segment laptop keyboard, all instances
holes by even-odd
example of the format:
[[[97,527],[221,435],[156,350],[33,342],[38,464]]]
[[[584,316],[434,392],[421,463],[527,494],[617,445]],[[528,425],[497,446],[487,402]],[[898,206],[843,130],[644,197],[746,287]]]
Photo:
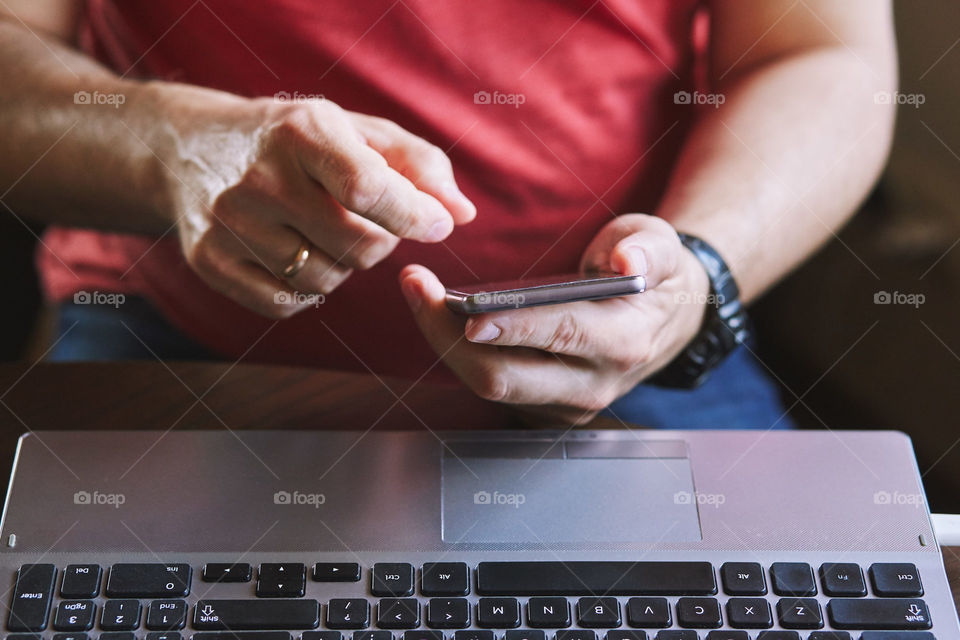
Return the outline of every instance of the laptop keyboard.
[[[20,566],[10,604],[7,640],[447,640],[933,640],[932,624],[917,567],[907,563],[875,563],[864,570],[855,563],[840,563],[813,568],[807,563],[781,562],[764,567],[757,563],[727,562],[716,570],[709,562],[492,562],[471,566],[458,562],[434,562],[417,567],[408,563],[378,563],[366,568],[352,562],[234,564],[212,563],[196,568],[186,564],[115,564],[106,568],[95,564],[32,564]],[[324,586],[315,583],[354,583],[353,597],[317,599]],[[217,597],[223,583],[247,583],[250,591],[243,597]]]

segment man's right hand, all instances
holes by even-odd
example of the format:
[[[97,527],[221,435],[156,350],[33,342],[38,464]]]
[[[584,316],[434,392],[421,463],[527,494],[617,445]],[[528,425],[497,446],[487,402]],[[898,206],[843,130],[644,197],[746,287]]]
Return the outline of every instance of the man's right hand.
[[[176,226],[187,263],[212,288],[264,316],[285,318],[311,305],[309,301],[293,304],[276,304],[277,293],[286,293],[288,303],[295,294],[328,294],[348,278],[353,269],[368,269],[387,257],[402,238],[423,242],[442,242],[456,225],[471,221],[476,207],[458,190],[449,160],[442,150],[387,120],[346,111],[328,100],[293,103],[265,99],[249,99],[187,86],[147,84],[139,99],[155,101],[166,122],[155,151],[169,173],[160,203]],[[310,255],[302,269],[285,280],[280,273],[293,262],[303,241],[308,243]]]

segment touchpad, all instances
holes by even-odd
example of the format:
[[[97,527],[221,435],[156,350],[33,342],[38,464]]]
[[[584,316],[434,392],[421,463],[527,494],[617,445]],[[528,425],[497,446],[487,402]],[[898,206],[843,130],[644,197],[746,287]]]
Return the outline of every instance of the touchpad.
[[[700,541],[701,537],[692,473],[685,442],[676,440],[641,440],[623,441],[490,440],[484,441],[446,441],[442,467],[442,539],[448,543],[643,543]]]

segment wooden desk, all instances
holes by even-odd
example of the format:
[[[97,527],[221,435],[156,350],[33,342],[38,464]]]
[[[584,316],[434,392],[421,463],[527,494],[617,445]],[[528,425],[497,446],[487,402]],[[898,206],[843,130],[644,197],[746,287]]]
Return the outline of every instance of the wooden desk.
[[[299,368],[195,363],[122,362],[87,364],[40,364],[32,368],[22,364],[0,364],[0,469],[9,470],[17,438],[26,430],[81,429],[129,430],[216,429],[228,426],[233,429],[428,429],[534,428],[541,425],[522,423],[516,415],[493,403],[484,402],[464,389],[357,374]],[[955,601],[960,607],[960,547],[942,549]],[[594,428],[618,428],[618,422],[601,418],[588,425]]]

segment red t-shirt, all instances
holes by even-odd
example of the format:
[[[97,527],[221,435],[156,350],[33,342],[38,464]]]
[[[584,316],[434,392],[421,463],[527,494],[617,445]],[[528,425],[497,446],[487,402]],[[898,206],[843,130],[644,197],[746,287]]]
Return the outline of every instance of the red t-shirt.
[[[426,0],[274,0],[265,3],[216,0],[89,0],[81,40],[86,51],[127,76],[159,78],[217,88],[245,96],[320,94],[350,110],[387,117],[450,152],[459,185],[478,207],[477,220],[456,230],[442,246],[403,241],[388,259],[367,272],[356,272],[321,305],[275,325],[209,289],[185,264],[173,233],[162,239],[61,228],[48,229],[38,259],[48,297],[57,302],[81,290],[114,291],[140,295],[153,302],[175,326],[222,356],[252,361],[297,364],[419,377],[437,360],[416,327],[395,278],[402,267],[414,261],[430,267],[448,286],[573,271],[592,236],[616,213],[653,211],[688,127],[691,109],[674,105],[673,93],[691,86],[695,58],[692,31],[699,0],[482,0],[433,2]]]

